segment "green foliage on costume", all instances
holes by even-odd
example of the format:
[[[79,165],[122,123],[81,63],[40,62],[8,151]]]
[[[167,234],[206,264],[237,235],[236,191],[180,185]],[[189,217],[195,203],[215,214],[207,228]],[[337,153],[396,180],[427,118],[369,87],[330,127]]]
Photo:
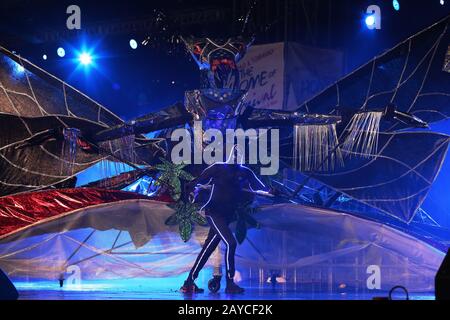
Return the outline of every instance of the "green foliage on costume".
[[[185,242],[186,242],[190,239],[193,229],[191,220],[187,219],[182,219],[179,224],[179,228],[181,239]]]
[[[168,186],[170,194],[174,201],[178,201],[180,198],[182,192],[181,187],[181,180],[191,181],[195,178],[191,174],[183,170],[187,166],[184,164],[175,164],[163,158],[160,158],[161,162],[154,167],[160,172],[160,177],[156,180],[155,184],[161,186]]]
[[[194,225],[207,226],[207,222],[205,218],[199,213],[199,208],[196,204],[188,202],[179,201],[175,204],[171,206],[176,212],[166,220],[165,224],[170,226],[174,226],[178,224],[181,239],[186,242],[190,239],[192,234]]]

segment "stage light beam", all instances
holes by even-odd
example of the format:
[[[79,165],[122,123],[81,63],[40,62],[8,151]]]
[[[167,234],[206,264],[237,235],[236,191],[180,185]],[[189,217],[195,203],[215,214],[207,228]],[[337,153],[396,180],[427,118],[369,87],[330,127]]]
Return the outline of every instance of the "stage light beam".
[[[76,70],[79,71],[83,71],[85,75],[89,75],[91,71],[99,69],[98,61],[100,57],[96,51],[96,44],[92,45],[92,44],[88,46],[86,43],[81,43],[78,49],[73,48],[73,55],[72,62],[77,65]]]
[[[91,64],[92,62],[92,56],[88,53],[85,52],[81,53],[79,57],[79,61],[82,65],[87,66]]]

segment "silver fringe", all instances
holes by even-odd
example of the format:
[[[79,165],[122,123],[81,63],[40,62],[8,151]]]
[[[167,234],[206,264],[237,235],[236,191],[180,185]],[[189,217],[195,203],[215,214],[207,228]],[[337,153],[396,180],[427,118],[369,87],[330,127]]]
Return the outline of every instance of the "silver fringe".
[[[336,124],[329,124],[325,125],[298,125],[294,127],[294,169],[305,172],[318,171],[333,171],[336,165],[343,165],[343,159],[341,151],[338,145],[338,139],[336,131]]]
[[[135,135],[130,135],[117,139],[103,142],[99,145],[104,151],[102,152],[105,158],[100,164],[102,177],[105,178],[110,178],[115,176],[127,170],[127,165],[119,160],[126,161],[132,163],[136,163],[135,142]],[[112,153],[117,158],[111,156]]]
[[[74,166],[76,161],[77,153],[77,142],[80,135],[80,130],[73,128],[64,128],[63,132],[64,140],[63,142],[61,158],[65,160],[61,164],[60,173],[69,176],[73,175],[74,171]]]
[[[342,151],[350,156],[353,155],[359,156],[364,158],[368,158],[376,155],[378,150],[378,142],[380,126],[380,122],[384,112],[366,112],[355,114],[346,129],[349,133],[342,146]]]

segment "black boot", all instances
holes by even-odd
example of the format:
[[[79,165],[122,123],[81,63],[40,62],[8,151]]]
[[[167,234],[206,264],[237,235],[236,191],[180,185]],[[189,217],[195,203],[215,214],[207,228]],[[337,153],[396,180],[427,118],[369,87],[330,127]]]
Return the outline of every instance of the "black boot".
[[[244,293],[245,289],[240,287],[236,284],[234,283],[233,279],[227,279],[227,287],[226,285],[225,293],[230,294],[239,294]]]
[[[187,294],[198,293],[203,293],[204,291],[205,290],[200,288],[191,280],[186,280],[183,285],[180,289],[180,292]]]

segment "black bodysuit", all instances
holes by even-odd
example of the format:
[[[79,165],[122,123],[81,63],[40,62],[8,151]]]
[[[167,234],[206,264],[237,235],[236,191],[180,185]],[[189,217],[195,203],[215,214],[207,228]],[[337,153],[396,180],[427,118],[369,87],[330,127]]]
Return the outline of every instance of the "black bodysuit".
[[[236,208],[241,204],[252,199],[253,195],[249,191],[263,190],[267,191],[265,186],[256,176],[251,169],[241,165],[222,163],[215,164],[204,170],[202,174],[196,179],[190,183],[190,186],[201,184],[206,184],[210,186],[210,191],[203,207],[205,209],[206,217],[211,228],[205,243],[190,272],[188,279],[194,281],[210,256],[218,245],[222,239],[226,245],[225,260],[228,280],[233,280],[235,272],[235,263],[234,259],[237,242],[232,232],[229,227],[229,223],[233,220]]]

